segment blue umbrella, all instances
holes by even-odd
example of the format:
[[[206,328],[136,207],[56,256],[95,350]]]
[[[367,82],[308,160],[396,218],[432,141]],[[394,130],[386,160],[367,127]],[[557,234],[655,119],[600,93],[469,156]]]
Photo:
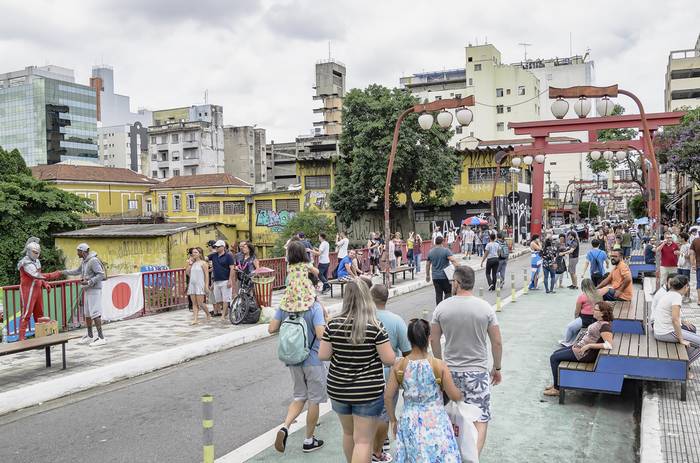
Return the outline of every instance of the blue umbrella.
[[[489,223],[484,220],[476,216],[475,216],[464,219],[462,222],[463,225],[470,225],[475,226],[482,225],[487,223]]]

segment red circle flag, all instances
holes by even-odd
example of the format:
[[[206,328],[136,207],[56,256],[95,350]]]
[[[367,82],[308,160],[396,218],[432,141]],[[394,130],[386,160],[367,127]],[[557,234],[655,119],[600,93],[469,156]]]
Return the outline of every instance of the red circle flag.
[[[131,288],[127,283],[121,282],[114,286],[112,293],[112,300],[113,304],[116,309],[121,310],[125,309],[129,304],[131,297]]]

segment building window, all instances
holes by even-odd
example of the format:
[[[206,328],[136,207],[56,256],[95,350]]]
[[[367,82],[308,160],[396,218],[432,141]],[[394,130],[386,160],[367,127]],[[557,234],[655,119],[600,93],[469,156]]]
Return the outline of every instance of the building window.
[[[493,183],[496,173],[496,167],[480,167],[478,168],[468,168],[468,184]],[[506,181],[510,179],[509,173],[509,169],[500,169],[500,181]]]
[[[179,143],[179,134],[175,133],[171,135],[171,143]]]
[[[442,97],[440,96],[435,96],[435,101],[438,101],[442,99]]]
[[[159,209],[162,213],[163,212],[167,211],[167,196],[160,196],[159,199]]]
[[[460,99],[462,98],[462,94],[461,94],[458,93],[454,95],[455,98]]]
[[[510,95],[511,93],[511,89],[506,89],[506,95]]]
[[[208,201],[204,202],[199,202],[199,215],[205,216],[212,215],[220,215],[220,202],[216,201]]]
[[[468,84],[469,86],[473,86],[473,78],[469,78]]]
[[[152,173],[152,178],[157,178],[158,176],[158,172],[157,170],[153,170]]]
[[[147,213],[152,213],[152,201],[149,199],[147,199],[145,203],[145,209]]]
[[[497,125],[497,131],[501,132],[504,131],[504,123],[502,122],[498,122]]]
[[[179,161],[180,157],[180,155],[179,151],[173,151],[172,154],[172,160],[175,161]]]
[[[482,68],[481,64],[475,64],[474,67],[474,71],[481,71],[482,69]]]
[[[454,173],[453,179],[453,183],[454,185],[458,185],[461,184],[461,171],[458,171]]]
[[[158,159],[158,155],[156,154],[152,154],[151,159],[153,161],[157,161]]]
[[[273,210],[273,204],[272,200],[257,200],[256,199],[255,204],[256,211],[266,210],[271,211]]]
[[[173,197],[173,211],[180,211],[181,209],[181,195],[179,194],[174,194]]]
[[[502,105],[497,105],[496,108],[496,112],[499,114],[503,114],[504,112],[504,106]]]
[[[156,136],[150,136],[150,144],[156,144]]]
[[[192,167],[190,171],[191,176],[192,175],[196,175],[197,173],[197,167]]]
[[[507,112],[510,113],[511,112],[511,108],[509,105],[507,108]]]
[[[128,210],[136,210],[138,207],[138,201],[134,200],[128,200]]]
[[[504,95],[503,88],[496,88],[496,97],[503,97]]]
[[[457,134],[461,134],[463,130],[463,127],[461,125],[457,125],[455,128],[455,133]]]
[[[521,95],[525,95],[525,86],[518,86],[518,95],[523,96]]]
[[[180,170],[178,169],[174,169],[173,172],[173,176],[178,177],[176,176],[180,176]]]
[[[223,201],[223,210],[225,215],[245,215],[245,201]]]
[[[162,136],[158,136],[158,143],[161,144],[166,144],[167,142],[167,135],[160,135]]]
[[[276,199],[276,208],[277,212],[284,211],[295,212],[299,212],[299,199]]]
[[[193,211],[196,209],[195,196],[194,194],[190,193],[189,192],[186,196],[187,206],[187,210],[189,211]]]
[[[318,176],[305,176],[305,189],[330,189],[331,185],[331,179],[330,175],[322,175]]]

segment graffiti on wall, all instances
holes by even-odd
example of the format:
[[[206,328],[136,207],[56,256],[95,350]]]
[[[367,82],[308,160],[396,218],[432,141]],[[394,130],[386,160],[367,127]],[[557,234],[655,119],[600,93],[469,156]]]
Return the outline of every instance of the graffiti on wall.
[[[307,191],[305,195],[304,204],[304,208],[307,209],[312,206],[317,208],[323,210],[329,209],[329,196],[328,192],[322,191]]]
[[[257,211],[256,222],[256,226],[267,227],[273,232],[280,232],[285,225],[294,217],[295,213],[294,211],[288,211],[284,210],[280,211],[264,210]]]

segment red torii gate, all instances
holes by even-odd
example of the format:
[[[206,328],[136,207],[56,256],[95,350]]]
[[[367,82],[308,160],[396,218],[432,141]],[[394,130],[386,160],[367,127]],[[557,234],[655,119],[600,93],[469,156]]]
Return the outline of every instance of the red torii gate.
[[[593,150],[612,149],[635,149],[641,153],[648,153],[643,139],[617,142],[597,142],[597,131],[605,129],[628,128],[636,128],[643,132],[645,128],[640,114],[616,116],[524,122],[511,122],[507,125],[518,135],[528,135],[535,140],[531,146],[516,147],[509,155],[535,156],[539,154],[549,155],[556,154],[589,152]],[[531,234],[541,234],[542,224],[544,181],[544,163],[532,162],[532,189]],[[685,111],[657,113],[646,114],[646,125],[651,135],[662,126],[678,124]],[[559,144],[547,142],[547,138],[550,134],[564,132],[588,132],[589,142]],[[648,184],[650,205],[649,209],[650,213],[655,209],[653,205],[658,194],[655,190],[659,188],[659,172],[651,168]]]

